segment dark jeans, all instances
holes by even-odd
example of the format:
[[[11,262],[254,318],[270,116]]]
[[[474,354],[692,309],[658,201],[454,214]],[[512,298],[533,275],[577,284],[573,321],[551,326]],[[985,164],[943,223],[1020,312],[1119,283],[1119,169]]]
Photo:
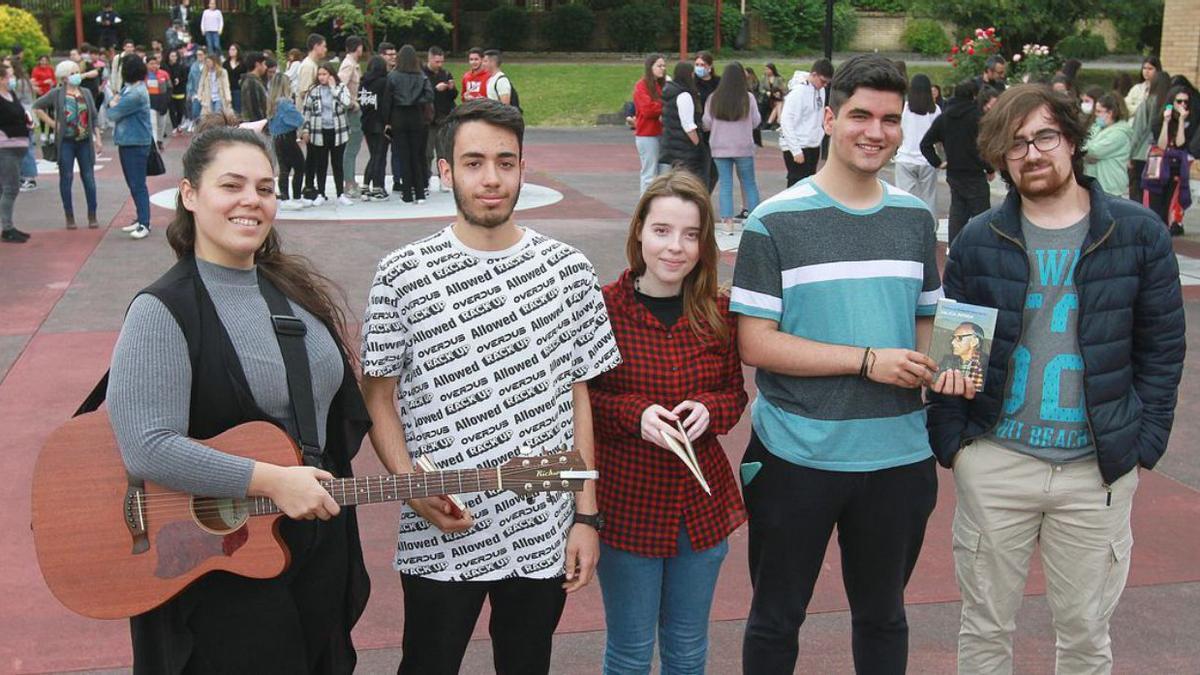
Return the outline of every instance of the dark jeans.
[[[74,164],[78,163],[81,181],[84,188],[88,214],[93,217],[97,210],[97,195],[94,175],[95,151],[91,137],[81,140],[71,140],[63,139],[60,145],[58,160],[60,195],[65,215],[70,217],[74,215],[72,194],[74,173],[73,175]]]
[[[401,170],[402,198],[404,202],[411,202],[425,197],[428,185],[428,170],[425,164],[425,145],[428,128],[423,124],[396,126],[392,126],[392,140],[393,168],[399,157]],[[393,181],[398,178],[394,174]]]
[[[151,145],[124,145],[118,147],[120,163],[126,184],[134,201],[138,222],[150,228],[150,211],[149,194],[147,184],[147,162]]]
[[[280,197],[286,201],[289,197],[299,199],[301,195],[302,184],[305,176],[305,157],[298,144],[295,130],[291,131],[274,138],[275,151],[279,164],[279,176],[278,180]],[[288,186],[289,173],[291,177],[291,193]]]
[[[936,502],[937,480],[933,457],[905,466],[869,472],[835,472],[805,468],[774,456],[753,433],[742,463],[762,462],[762,469],[742,488],[749,515],[749,565],[753,594],[743,643],[743,672],[747,675],[791,674],[798,656],[798,631],[803,622],[833,529],[837,528],[843,580],[852,615],[852,649],[856,672],[874,674],[905,673],[908,647],[908,630],[904,606],[904,589],[919,556],[927,520]]]
[[[949,211],[949,243],[953,242],[957,235],[971,218],[990,209],[990,189],[985,174],[976,172],[953,173],[947,172],[947,181],[951,194],[951,201]]]
[[[172,98],[169,105],[169,110],[172,127],[172,129],[178,128],[184,119],[187,108],[187,99],[182,98],[180,99]]]
[[[803,163],[795,162],[793,153],[785,151],[783,156],[787,173],[787,186],[790,187],[801,180],[813,175],[816,171],[820,156],[820,147],[802,148]]]
[[[328,168],[332,162],[336,196],[341,196],[344,188],[343,177],[343,153],[345,144],[333,145],[337,133],[331,129],[321,130],[323,145],[315,145],[310,141],[308,145],[308,154],[306,167],[305,196],[310,199],[318,195],[329,199],[325,192],[325,186]]]
[[[1146,162],[1145,160],[1132,160],[1129,172],[1130,199],[1139,203],[1143,202],[1143,191],[1141,182]]]
[[[0,226],[5,230],[14,229],[13,214],[15,201],[19,193],[20,171],[20,163],[26,152],[25,148],[0,148]]]
[[[510,578],[498,581],[443,582],[402,574],[404,614],[401,662],[397,671],[399,675],[456,675],[485,599],[490,601],[491,615],[489,625],[495,670],[500,675],[541,675],[549,672],[553,633],[558,624],[566,600],[562,577],[547,579]]]
[[[387,186],[385,182],[387,165],[386,160],[389,141],[383,132],[367,132],[365,135],[369,156],[368,162],[365,170],[363,188],[371,187],[386,190]]]
[[[241,112],[242,93],[240,88],[236,89],[231,89],[231,105],[236,113],[240,114]]]

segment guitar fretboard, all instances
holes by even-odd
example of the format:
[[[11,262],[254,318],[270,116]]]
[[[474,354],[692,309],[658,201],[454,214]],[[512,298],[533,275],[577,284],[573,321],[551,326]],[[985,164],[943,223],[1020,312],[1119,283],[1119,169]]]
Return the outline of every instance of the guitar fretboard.
[[[484,468],[392,475],[370,476],[329,480],[320,482],[339,505],[355,505],[397,501],[415,497],[496,490],[501,488],[501,473],[495,468]],[[250,515],[264,515],[281,513],[280,509],[268,497],[254,497],[247,499]]]

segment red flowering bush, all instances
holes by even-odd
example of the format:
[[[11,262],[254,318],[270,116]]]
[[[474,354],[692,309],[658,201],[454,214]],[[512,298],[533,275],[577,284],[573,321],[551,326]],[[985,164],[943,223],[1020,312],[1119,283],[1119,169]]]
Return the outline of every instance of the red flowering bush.
[[[975,29],[974,33],[952,47],[946,59],[951,65],[953,69],[955,81],[960,81],[967,78],[974,77],[983,73],[987,59],[994,54],[1001,53],[1002,43],[994,27]]]

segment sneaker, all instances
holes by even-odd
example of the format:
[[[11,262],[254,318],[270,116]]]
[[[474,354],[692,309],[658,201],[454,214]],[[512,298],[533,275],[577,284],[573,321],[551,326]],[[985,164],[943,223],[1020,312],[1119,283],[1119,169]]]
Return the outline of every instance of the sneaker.
[[[349,189],[345,190],[345,194],[347,195],[352,199],[360,199],[362,192],[357,185],[352,185]]]
[[[137,227],[129,234],[132,239],[138,240],[146,238],[150,233],[150,228],[144,225],[139,223]]]
[[[301,198],[299,200],[301,208],[310,208],[315,205],[313,201],[314,200]]]
[[[318,195],[312,199],[311,203],[313,207],[318,207],[326,203],[327,199],[322,195]]]
[[[336,200],[337,204],[343,206],[350,206],[355,204],[355,201],[347,194],[341,194]]]
[[[369,202],[373,193],[372,189],[365,189],[360,191],[358,198],[359,199],[364,202]]]
[[[129,233],[133,232],[140,227],[140,223],[135,220],[128,225],[121,228],[122,233],[123,232]]]
[[[749,214],[748,210],[744,209],[736,216],[736,220],[744,220],[748,218]]]
[[[386,201],[390,198],[390,194],[381,188],[376,188],[370,195],[370,199],[373,201]]]
[[[36,180],[21,180],[19,188],[19,192],[23,193],[37,190],[38,186]]]
[[[14,228],[5,230],[0,235],[0,241],[11,243],[25,243],[30,237],[30,235]]]
[[[279,204],[279,208],[283,210],[299,210],[304,208],[304,200],[298,199],[290,199],[288,200],[282,200]]]
[[[1184,229],[1182,225],[1183,224],[1175,223],[1170,226],[1169,230],[1170,236],[1182,236],[1184,233]]]
[[[426,203],[426,199],[424,198],[418,198],[415,200],[416,204],[421,205]]]

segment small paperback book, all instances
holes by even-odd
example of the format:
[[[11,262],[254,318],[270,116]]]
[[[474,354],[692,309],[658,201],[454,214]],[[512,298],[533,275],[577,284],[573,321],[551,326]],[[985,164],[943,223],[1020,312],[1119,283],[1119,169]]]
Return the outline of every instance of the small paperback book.
[[[976,390],[983,389],[998,311],[994,308],[969,304],[944,298],[938,301],[935,317],[929,355],[936,364],[939,372],[955,368],[974,381]]]
[[[711,489],[700,469],[693,446],[687,436],[686,431],[680,422],[676,420],[676,426],[683,440],[682,444],[677,438],[663,431],[662,435],[671,452],[677,456],[687,467],[699,483],[701,487],[707,494],[711,495]]]

